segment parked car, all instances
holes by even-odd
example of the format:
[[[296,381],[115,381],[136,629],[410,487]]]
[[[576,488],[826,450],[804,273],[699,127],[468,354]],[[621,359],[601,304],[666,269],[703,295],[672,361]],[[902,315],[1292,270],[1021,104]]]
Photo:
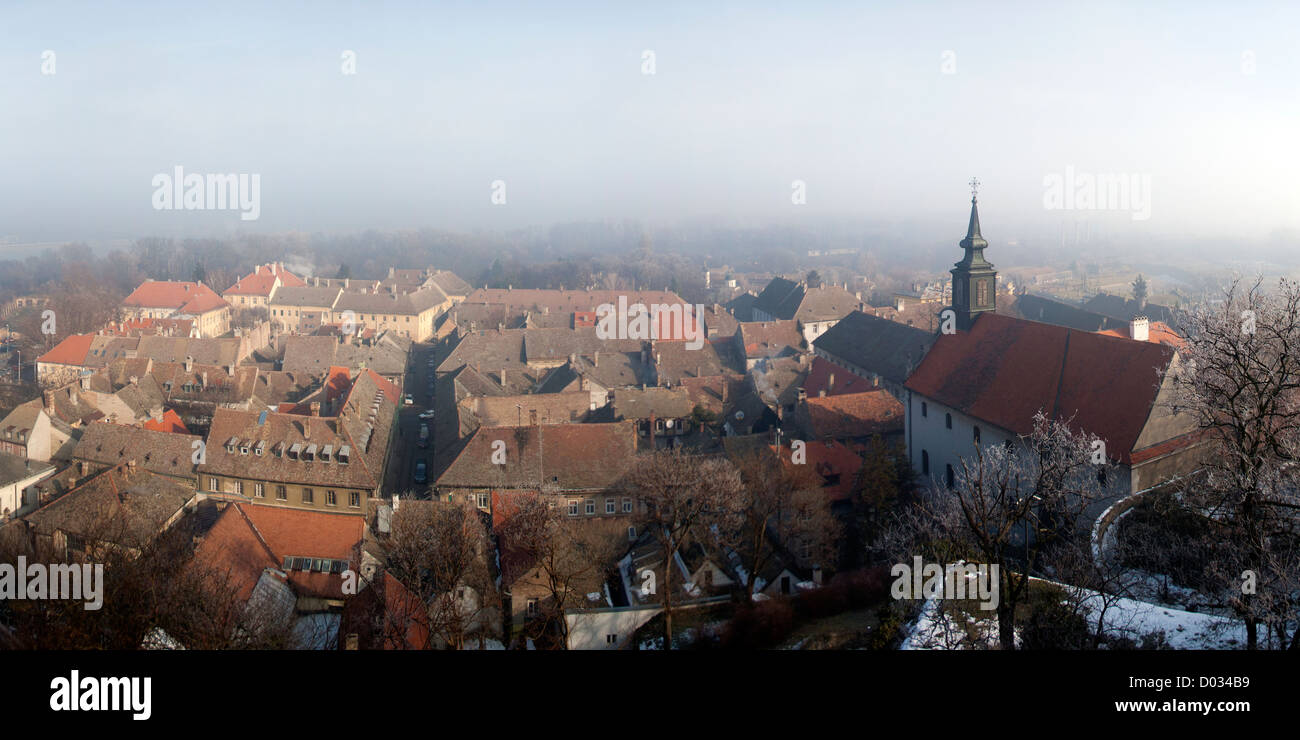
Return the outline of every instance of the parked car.
[[[417,463],[414,474],[414,482],[423,484],[427,482],[427,465],[423,460]]]
[[[430,419],[434,418],[435,414],[434,409],[429,409],[421,412],[418,416],[421,419]]]
[[[404,398],[404,405],[409,406],[414,405],[414,400],[412,394],[406,394]]]

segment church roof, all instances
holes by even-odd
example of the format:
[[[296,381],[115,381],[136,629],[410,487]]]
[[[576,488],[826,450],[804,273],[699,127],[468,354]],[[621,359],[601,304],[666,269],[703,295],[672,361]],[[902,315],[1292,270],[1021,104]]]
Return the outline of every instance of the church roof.
[[[1160,344],[1133,341],[990,313],[980,314],[970,330],[940,336],[906,385],[910,390],[976,418],[1017,434],[1031,433],[1034,415],[1041,409],[1055,419],[1071,419],[1071,428],[1098,435],[1106,442],[1109,456],[1127,462],[1154,406],[1162,373],[1174,357],[1174,349]]]

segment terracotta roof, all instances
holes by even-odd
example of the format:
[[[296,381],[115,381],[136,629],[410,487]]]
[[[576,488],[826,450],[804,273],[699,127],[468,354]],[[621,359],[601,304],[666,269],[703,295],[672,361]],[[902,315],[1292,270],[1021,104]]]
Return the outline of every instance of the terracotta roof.
[[[167,409],[159,420],[152,419],[146,420],[143,425],[144,429],[148,430],[188,435],[189,431],[184,424],[180,416],[173,410]]]
[[[195,551],[195,560],[213,568],[229,572],[244,599],[248,598],[265,568],[285,570],[287,557],[317,558],[348,561],[354,571],[359,565],[358,547],[363,537],[364,521],[359,517],[268,506],[236,504],[228,505]],[[292,570],[288,574],[290,582],[300,594],[333,598],[343,598],[341,574]]]
[[[904,407],[894,396],[882,388],[864,392],[829,396],[822,398],[808,397],[807,408],[813,434],[818,438],[846,439],[902,430],[904,425]]]
[[[210,288],[202,283],[169,281],[145,281],[123,300],[123,305],[135,307],[154,308],[168,308],[180,313],[197,315],[230,305]]]
[[[240,279],[225,291],[224,295],[256,295],[266,297],[270,296],[275,285],[277,278],[283,287],[301,287],[307,284],[301,278],[284,269],[283,264],[268,264],[258,265],[252,273]]]
[[[855,448],[840,442],[830,441],[807,441],[805,445],[806,465],[810,465],[825,481],[823,488],[831,501],[840,501],[850,498],[859,471],[863,463],[862,454]],[[783,446],[780,450],[781,459],[785,465],[792,465],[792,450]]]
[[[1019,435],[1031,433],[1033,416],[1041,409],[1055,419],[1073,419],[1073,427],[1101,437],[1107,444],[1108,454],[1126,463],[1154,405],[1161,374],[1173,358],[1174,350],[1159,344],[1136,342],[986,312],[977,319],[970,331],[941,336],[905,386],[919,394]]]
[[[73,365],[83,365],[90,351],[91,345],[95,338],[95,334],[86,334],[84,335],[70,335],[49,351],[37,358],[37,362]]]

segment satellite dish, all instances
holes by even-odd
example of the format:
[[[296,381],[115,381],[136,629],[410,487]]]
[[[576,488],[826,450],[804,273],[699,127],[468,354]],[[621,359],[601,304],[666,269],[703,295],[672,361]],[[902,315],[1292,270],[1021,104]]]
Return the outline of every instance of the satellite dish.
[[[734,416],[738,420],[743,420],[744,416],[744,412],[739,410],[737,411],[736,411]]]
[[[672,419],[668,419],[665,423],[666,427],[670,429],[673,427],[673,421]]]

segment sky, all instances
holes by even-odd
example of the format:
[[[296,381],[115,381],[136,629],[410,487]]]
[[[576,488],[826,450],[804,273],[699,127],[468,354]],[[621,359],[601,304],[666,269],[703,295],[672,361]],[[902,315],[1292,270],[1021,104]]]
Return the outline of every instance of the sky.
[[[0,7],[0,244],[264,232],[387,229],[505,230],[560,222],[634,219],[651,223],[707,221],[753,225],[836,219],[964,226],[971,176],[979,177],[981,218],[1007,235],[1083,218],[1110,232],[1133,236],[1259,239],[1300,230],[1300,52],[1293,39],[1300,22],[1298,3],[941,3],[697,2],[501,3],[221,2],[203,9],[170,3],[5,2]],[[257,219],[243,220],[240,210],[159,209],[156,175],[183,173],[258,175]],[[1106,211],[1089,210],[1085,196],[1048,202],[1052,187],[1092,193],[1089,175],[1124,179],[1132,191]]]

